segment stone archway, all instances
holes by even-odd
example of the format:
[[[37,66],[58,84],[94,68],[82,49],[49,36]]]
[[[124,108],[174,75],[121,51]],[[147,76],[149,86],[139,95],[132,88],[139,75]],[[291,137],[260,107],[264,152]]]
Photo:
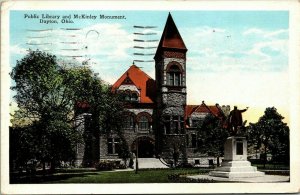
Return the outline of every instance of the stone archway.
[[[131,146],[131,151],[136,154],[137,150],[136,146],[137,147],[138,145],[138,157],[141,158],[151,158],[155,157],[155,149],[154,145],[155,143],[153,139],[149,137],[145,136],[144,136],[136,138],[133,142]]]

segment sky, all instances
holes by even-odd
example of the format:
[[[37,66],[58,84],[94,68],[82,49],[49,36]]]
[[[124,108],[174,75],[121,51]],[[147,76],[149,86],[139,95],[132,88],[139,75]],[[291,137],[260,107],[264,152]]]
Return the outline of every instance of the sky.
[[[209,105],[215,104],[237,106],[242,109],[248,105],[249,109],[244,115],[244,119],[250,122],[256,122],[266,108],[274,106],[285,117],[285,121],[289,123],[289,89],[288,74],[289,64],[288,60],[289,28],[289,11],[187,11],[170,11],[188,50],[187,55],[187,104],[200,104],[204,101]],[[65,63],[71,62],[82,66],[82,62],[87,60],[91,68],[104,80],[112,84],[132,65],[133,60],[142,60],[147,61],[152,60],[156,49],[138,50],[134,46],[156,47],[162,33],[169,11],[87,11],[34,11],[10,11],[10,62],[11,68],[26,54],[28,49],[40,49],[54,54]],[[155,78],[155,62],[134,62],[140,68],[153,78]],[[40,22],[42,15],[60,16],[57,23],[46,24]],[[96,19],[74,19],[74,14],[82,14],[98,16]],[[99,19],[99,15],[123,15],[125,19]],[[62,17],[71,15],[73,23],[61,23]],[[144,43],[132,41],[136,39],[145,39],[154,41]],[[155,26],[149,29],[134,28],[134,26]],[[150,55],[144,56],[137,56],[132,53],[145,53]],[[133,33],[151,33],[155,35],[137,35]],[[24,17],[37,14],[39,19]],[[81,56],[74,59],[68,56]],[[71,28],[80,30],[65,30]]]

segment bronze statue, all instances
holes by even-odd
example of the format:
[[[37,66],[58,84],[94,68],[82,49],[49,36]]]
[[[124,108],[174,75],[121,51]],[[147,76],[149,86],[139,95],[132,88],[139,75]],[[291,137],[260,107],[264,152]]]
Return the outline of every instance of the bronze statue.
[[[231,136],[232,134],[233,136],[239,134],[241,129],[244,125],[242,117],[242,113],[248,110],[248,107],[245,108],[247,109],[239,110],[238,111],[237,106],[234,106],[234,110],[231,111],[228,117],[228,127],[231,132]]]

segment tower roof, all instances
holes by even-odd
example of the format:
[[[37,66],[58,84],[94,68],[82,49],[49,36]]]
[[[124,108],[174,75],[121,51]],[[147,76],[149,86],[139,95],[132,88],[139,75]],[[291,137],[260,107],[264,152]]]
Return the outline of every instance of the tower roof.
[[[156,54],[161,48],[171,48],[183,50],[187,50],[187,49],[182,38],[172,17],[170,13],[169,13],[164,29],[163,33],[158,46]]]
[[[112,89],[113,91],[117,90],[122,84],[126,83],[126,84],[130,83],[134,85],[139,89],[140,89],[141,95],[140,103],[153,103],[153,98],[155,90],[155,81],[138,67],[134,64],[113,84]]]

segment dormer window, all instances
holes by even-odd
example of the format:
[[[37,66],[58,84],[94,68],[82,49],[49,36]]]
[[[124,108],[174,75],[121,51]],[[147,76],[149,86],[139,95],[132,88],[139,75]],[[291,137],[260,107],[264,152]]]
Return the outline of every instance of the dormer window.
[[[124,94],[124,100],[126,101],[130,101],[131,99],[131,94],[130,90],[126,90]]]
[[[177,64],[176,66],[175,64],[173,65],[171,65],[167,72],[167,84],[171,86],[181,86],[182,78],[182,74],[180,69]]]
[[[135,102],[138,101],[138,94],[133,92],[131,95],[131,101]]]
[[[136,91],[126,90],[120,93],[124,93],[122,94],[123,100],[124,100],[128,102],[138,102],[139,100],[139,96],[137,92]]]

